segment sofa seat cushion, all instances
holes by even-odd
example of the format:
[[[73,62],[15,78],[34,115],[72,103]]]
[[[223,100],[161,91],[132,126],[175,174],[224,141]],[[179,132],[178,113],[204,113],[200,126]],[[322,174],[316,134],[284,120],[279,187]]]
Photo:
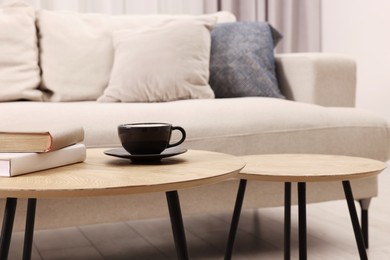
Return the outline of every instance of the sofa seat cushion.
[[[48,121],[54,124],[66,122],[78,123],[85,128],[85,142],[88,147],[112,147],[120,145],[117,133],[117,126],[124,123],[141,122],[167,122],[184,127],[187,132],[187,138],[183,145],[188,148],[218,151],[239,155],[266,153],[317,153],[342,154],[367,157],[382,160],[389,160],[390,136],[390,128],[386,120],[369,112],[353,108],[330,108],[280,99],[260,97],[249,97],[245,98],[217,99],[200,99],[186,100],[158,103],[114,103],[84,102],[51,103],[39,102],[16,102],[0,103],[0,122],[23,121],[27,126],[29,122]]]

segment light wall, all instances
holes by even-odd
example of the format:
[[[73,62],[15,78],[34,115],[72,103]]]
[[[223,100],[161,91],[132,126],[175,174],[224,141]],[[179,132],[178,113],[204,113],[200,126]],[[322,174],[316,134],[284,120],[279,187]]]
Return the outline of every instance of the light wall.
[[[367,109],[385,117],[390,121],[390,11],[390,0],[322,0],[322,50],[325,52],[333,52],[349,54],[357,60],[358,72],[357,97],[357,107]]]

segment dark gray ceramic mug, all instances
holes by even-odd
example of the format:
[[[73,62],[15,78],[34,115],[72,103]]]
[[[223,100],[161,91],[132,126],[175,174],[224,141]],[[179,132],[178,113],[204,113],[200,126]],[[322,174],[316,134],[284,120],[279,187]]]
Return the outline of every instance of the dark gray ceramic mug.
[[[179,145],[184,142],[186,136],[186,132],[182,127],[178,126],[173,126],[168,123],[135,123],[133,124],[124,124],[118,126],[118,135],[123,147],[127,151],[131,154],[159,154],[167,148]],[[182,136],[180,140],[174,143],[170,143],[171,136],[173,130],[177,130],[181,132]]]

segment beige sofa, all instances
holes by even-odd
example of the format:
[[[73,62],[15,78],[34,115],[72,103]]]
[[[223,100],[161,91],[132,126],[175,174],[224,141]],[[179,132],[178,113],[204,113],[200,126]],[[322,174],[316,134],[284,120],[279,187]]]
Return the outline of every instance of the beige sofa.
[[[287,99],[256,97],[210,99],[193,99],[164,102],[156,102],[104,103],[91,100],[68,100],[64,102],[22,101],[0,101],[0,122],[24,122],[27,126],[30,122],[73,123],[81,125],[85,128],[85,144],[89,147],[104,147],[109,148],[119,146],[116,128],[121,123],[158,121],[183,126],[188,134],[183,146],[190,149],[199,149],[216,151],[239,155],[273,153],[308,153],[339,154],[366,157],[386,161],[390,158],[390,127],[386,120],[369,112],[353,108],[355,100],[356,70],[355,61],[345,56],[336,54],[314,53],[297,53],[295,54],[279,54],[276,58],[276,66],[279,84],[282,92]],[[129,196],[58,199],[43,199],[38,201],[36,224],[37,229],[144,218],[168,217],[165,197],[162,193]],[[215,185],[179,191],[184,216],[188,214],[201,214],[206,212],[231,211],[233,207],[238,184],[237,180],[231,180]],[[249,182],[247,189],[244,208],[281,206],[283,202],[283,185],[278,183]],[[321,183],[308,186],[308,202],[316,202],[342,199],[343,195],[340,183]],[[369,200],[378,194],[377,177],[352,182],[355,198],[364,202],[364,208],[368,209]],[[52,50],[45,44],[44,49],[40,49],[42,77],[30,82],[46,84],[56,80],[56,77],[48,78],[44,66],[52,65],[51,69],[59,64],[51,64],[47,56]],[[15,225],[19,229],[23,228],[25,207],[25,203],[20,201]],[[77,78],[84,67],[73,68],[73,74],[67,76],[72,79]],[[45,36],[39,26],[42,41]]]

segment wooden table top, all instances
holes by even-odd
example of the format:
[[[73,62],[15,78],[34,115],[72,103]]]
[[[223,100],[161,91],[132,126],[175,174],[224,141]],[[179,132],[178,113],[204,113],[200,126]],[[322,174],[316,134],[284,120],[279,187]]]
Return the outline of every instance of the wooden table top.
[[[161,162],[147,165],[131,164],[130,160],[112,157],[104,154],[105,149],[87,149],[87,158],[85,162],[9,178],[0,178],[0,197],[35,198],[71,197],[114,195],[172,191],[215,183],[235,176],[244,167],[245,162],[238,157],[221,153],[191,150],[179,155],[161,160]]]
[[[347,156],[333,155],[307,154],[271,154],[269,155],[252,155],[240,157],[247,163],[245,167],[240,173],[238,177],[242,179],[247,179],[267,181],[290,182],[312,182],[349,180],[377,175],[386,168],[386,164],[380,161],[364,158]]]

